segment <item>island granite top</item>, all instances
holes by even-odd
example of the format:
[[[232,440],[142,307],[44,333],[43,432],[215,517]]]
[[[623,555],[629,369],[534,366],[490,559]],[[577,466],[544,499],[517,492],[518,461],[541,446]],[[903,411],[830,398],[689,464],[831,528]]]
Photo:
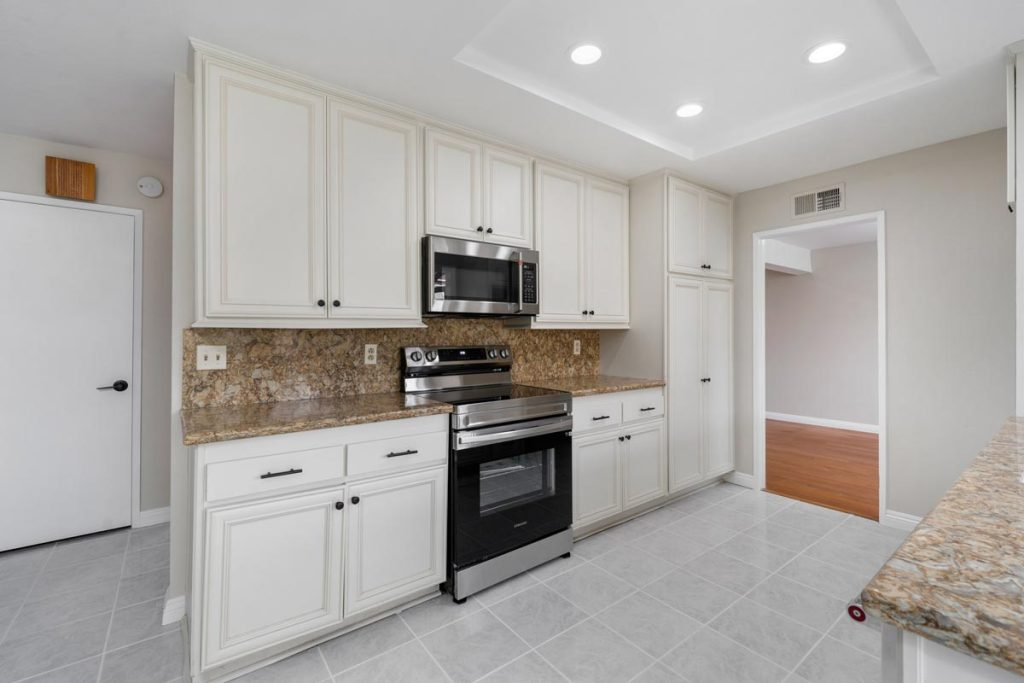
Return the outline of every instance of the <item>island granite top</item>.
[[[450,405],[398,392],[350,395],[341,397],[272,402],[237,406],[201,408],[181,411],[184,445],[196,445],[245,438],[337,427],[453,412]]]
[[[1024,450],[1024,418],[1009,418],[994,439],[986,446],[928,516],[917,527],[862,592],[861,602],[868,612],[896,626],[1015,673],[1024,674]]]

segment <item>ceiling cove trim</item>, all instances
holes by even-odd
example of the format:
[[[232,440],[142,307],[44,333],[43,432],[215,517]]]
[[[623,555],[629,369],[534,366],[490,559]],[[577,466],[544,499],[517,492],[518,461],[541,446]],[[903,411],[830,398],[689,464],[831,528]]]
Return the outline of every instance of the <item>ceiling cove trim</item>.
[[[189,77],[195,83],[196,58],[209,57],[244,68],[287,85],[299,85],[320,91],[329,96],[345,100],[352,104],[370,107],[401,117],[412,119],[419,124],[438,128],[488,144],[499,146],[516,153],[528,155],[538,161],[564,166],[591,175],[621,184],[629,183],[630,178],[572,160],[560,158],[522,143],[514,142],[486,132],[438,118],[414,109],[397,104],[311,77],[305,74],[272,64],[190,36]]]

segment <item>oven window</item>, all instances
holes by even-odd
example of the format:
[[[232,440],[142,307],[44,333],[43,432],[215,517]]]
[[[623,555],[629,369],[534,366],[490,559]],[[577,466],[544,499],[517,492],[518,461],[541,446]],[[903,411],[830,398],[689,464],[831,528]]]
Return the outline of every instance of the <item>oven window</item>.
[[[549,448],[485,463],[480,465],[479,475],[480,479],[480,517],[555,495],[554,449]]]
[[[461,255],[437,253],[435,257],[435,268],[445,279],[445,298],[451,300],[494,302],[512,303],[518,301],[518,275],[516,262]]]

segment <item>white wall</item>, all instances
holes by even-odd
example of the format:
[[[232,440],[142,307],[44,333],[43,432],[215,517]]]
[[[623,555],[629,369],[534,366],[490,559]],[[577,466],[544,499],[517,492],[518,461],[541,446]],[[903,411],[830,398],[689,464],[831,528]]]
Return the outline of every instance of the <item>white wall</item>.
[[[767,271],[765,293],[766,411],[873,425],[878,425],[877,248],[875,242],[810,251],[813,273],[796,275]]]
[[[169,465],[170,353],[169,349],[171,216],[171,165],[166,161],[127,154],[63,144],[39,139],[0,134],[0,191],[44,196],[45,192],[44,158],[48,155],[95,163],[97,167],[97,203],[143,210],[144,215],[142,368],[141,481],[141,510],[165,508],[169,503]],[[136,179],[146,175],[157,177],[164,183],[165,191],[161,198],[147,199],[136,188]]]
[[[843,181],[847,187],[846,214],[886,211],[888,366],[888,509],[918,515],[926,513],[1014,410],[1014,222],[1005,205],[1005,131],[1001,129],[935,145],[739,195],[736,200],[735,223],[736,442],[738,472],[752,473],[752,232],[799,223],[790,216],[790,201],[793,194]]]

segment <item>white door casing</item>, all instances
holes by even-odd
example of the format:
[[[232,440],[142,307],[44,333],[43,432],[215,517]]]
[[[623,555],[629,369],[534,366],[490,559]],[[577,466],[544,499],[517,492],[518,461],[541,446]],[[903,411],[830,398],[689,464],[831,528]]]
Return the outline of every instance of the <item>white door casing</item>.
[[[0,302],[0,314],[10,327],[2,343],[7,361],[0,377],[8,389],[0,400],[0,437],[4,441],[3,475],[0,479],[0,516],[18,522],[4,525],[0,534],[1,550],[129,525],[139,513],[139,420],[141,401],[141,271],[142,215],[140,211],[0,192],[0,287],[7,293]],[[96,390],[117,380],[128,382],[125,391]]]

